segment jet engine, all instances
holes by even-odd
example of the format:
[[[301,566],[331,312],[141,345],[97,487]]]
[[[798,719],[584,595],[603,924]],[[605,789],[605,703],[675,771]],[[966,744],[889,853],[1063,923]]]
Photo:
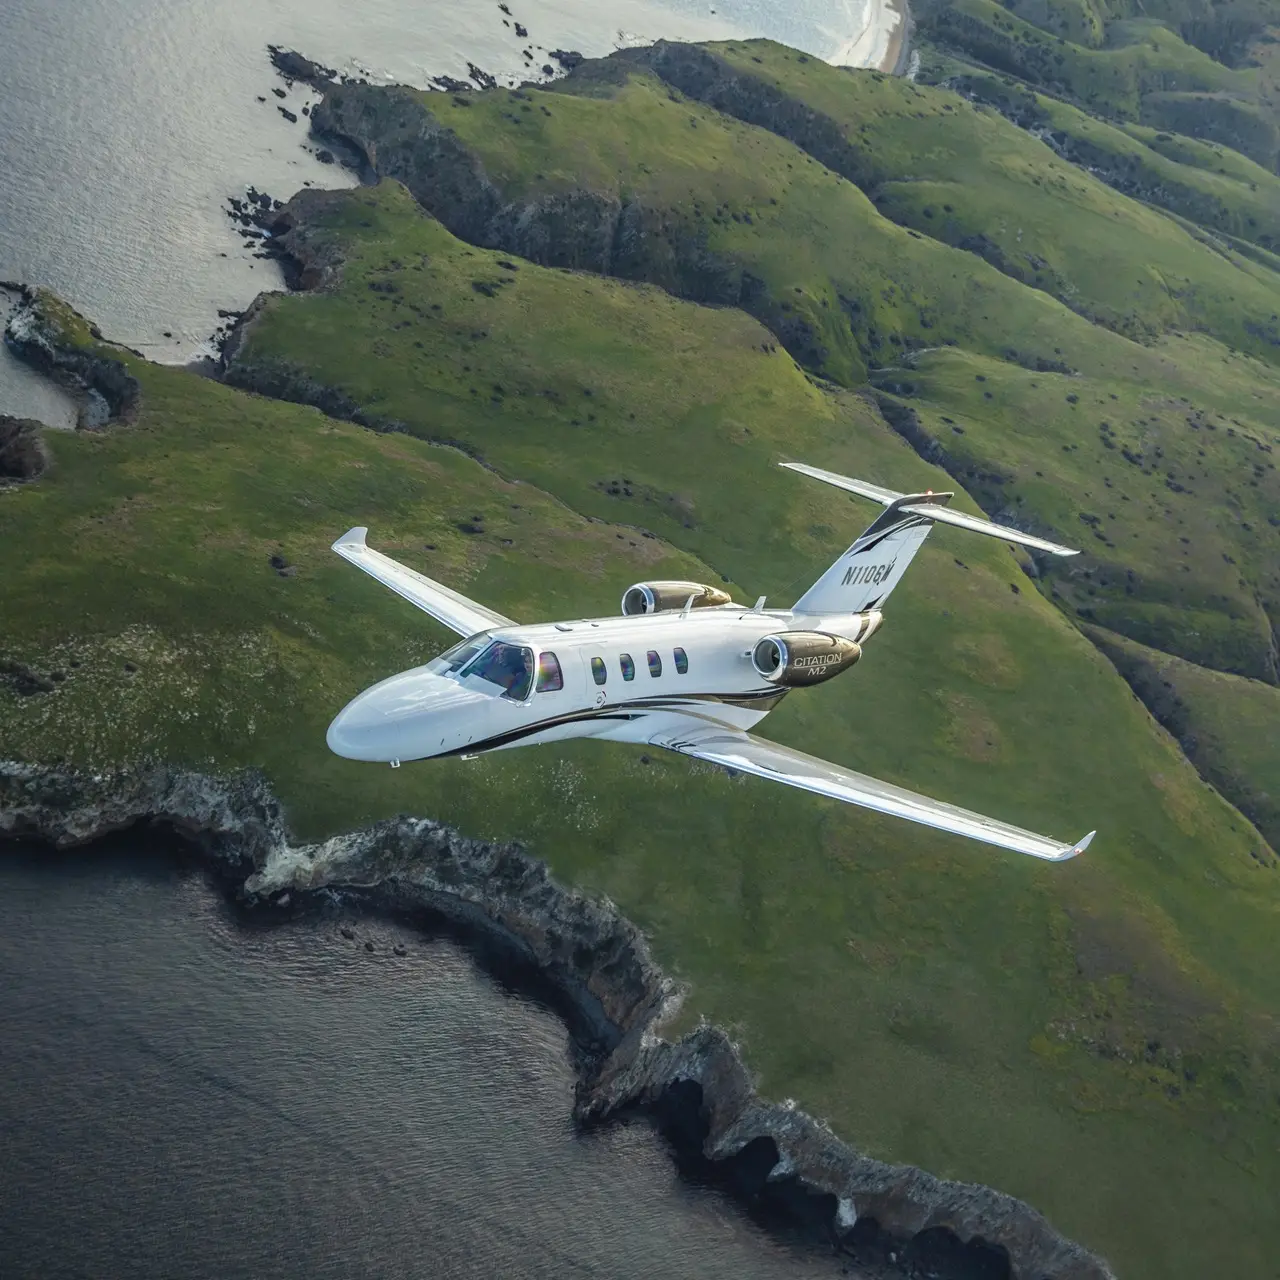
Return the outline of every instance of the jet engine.
[[[627,616],[650,614],[665,610],[682,609],[692,596],[694,608],[712,607],[731,603],[731,596],[723,590],[704,584],[684,581],[658,581],[633,585],[624,594],[621,605],[622,615]]]
[[[750,655],[756,672],[768,682],[786,688],[810,686],[826,681],[857,663],[862,655],[861,646],[852,640],[823,632],[786,632],[767,636],[758,641]]]

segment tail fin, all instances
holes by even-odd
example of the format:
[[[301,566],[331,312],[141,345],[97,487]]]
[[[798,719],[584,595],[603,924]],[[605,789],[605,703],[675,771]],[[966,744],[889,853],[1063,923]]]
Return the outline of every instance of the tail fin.
[[[947,509],[954,493],[904,494],[802,464],[782,462],[783,467],[882,503],[886,509],[846,551],[793,606],[797,613],[836,613],[859,612],[879,608],[900,580],[934,523],[944,523],[1065,557],[1079,552],[1003,526]]]

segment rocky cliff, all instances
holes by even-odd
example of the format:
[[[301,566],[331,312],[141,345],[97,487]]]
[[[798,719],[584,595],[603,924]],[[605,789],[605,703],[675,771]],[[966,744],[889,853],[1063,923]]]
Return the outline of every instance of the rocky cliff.
[[[9,762],[0,764],[0,839],[23,839],[66,848],[142,824],[168,829],[191,843],[251,901],[276,904],[323,890],[353,894],[371,907],[443,917],[472,937],[494,940],[554,986],[568,1007],[580,1051],[577,1114],[583,1122],[600,1121],[626,1108],[646,1107],[665,1119],[676,1144],[701,1146],[692,1155],[731,1168],[738,1193],[795,1210],[830,1233],[833,1243],[854,1248],[870,1239],[895,1243],[902,1274],[965,1277],[1005,1275],[1020,1280],[1106,1280],[1113,1275],[1105,1263],[1063,1238],[1030,1206],[988,1188],[946,1181],[914,1168],[891,1165],[862,1156],[801,1110],[760,1100],[737,1049],[721,1030],[705,1026],[673,1043],[661,1037],[661,1023],[679,999],[678,985],[657,966],[640,931],[605,900],[593,900],[558,885],[544,866],[517,846],[474,841],[428,819],[402,817],[314,845],[294,844],[279,804],[261,776],[216,778],[166,767],[102,775]]]

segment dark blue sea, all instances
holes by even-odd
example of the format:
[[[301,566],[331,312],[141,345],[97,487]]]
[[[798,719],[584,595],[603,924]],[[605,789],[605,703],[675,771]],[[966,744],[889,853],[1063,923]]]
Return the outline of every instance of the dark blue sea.
[[[682,1179],[665,1142],[644,1120],[579,1133],[570,1120],[574,1077],[567,1032],[554,1012],[491,979],[458,945],[381,919],[338,913],[267,925],[245,920],[208,876],[164,848],[120,844],[66,855],[0,846],[0,1275],[9,1280],[307,1277],[577,1277],[778,1280],[850,1274],[825,1248],[768,1234],[720,1191]]]

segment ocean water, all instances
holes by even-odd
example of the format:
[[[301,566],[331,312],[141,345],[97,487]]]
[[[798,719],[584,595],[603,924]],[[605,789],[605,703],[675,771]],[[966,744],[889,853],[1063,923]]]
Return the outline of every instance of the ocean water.
[[[852,1271],[823,1248],[766,1234],[721,1192],[682,1181],[662,1139],[643,1121],[578,1134],[570,1120],[573,1080],[566,1030],[548,1009],[498,986],[456,945],[377,918],[338,915],[266,926],[246,924],[200,870],[184,868],[162,849],[116,846],[64,855],[0,847],[0,1273],[6,1280],[128,1276],[132,1280],[237,1280],[274,1275],[325,1277],[697,1277],[754,1280],[851,1275]]]
[[[0,279],[52,287],[102,326],[107,335],[164,362],[183,362],[205,354],[220,311],[240,311],[263,289],[282,287],[276,265],[253,257],[224,215],[226,198],[252,185],[285,199],[303,185],[349,186],[355,178],[316,159],[302,111],[316,95],[297,85],[282,104],[271,91],[283,84],[266,60],[268,42],[293,47],[346,73],[423,85],[436,73],[465,77],[469,60],[511,84],[539,72],[549,50],[568,47],[592,55],[660,37],[694,39],[766,34],[825,56],[864,56],[875,42],[858,41],[869,25],[884,24],[883,0],[510,0],[510,19],[494,0],[365,0],[359,6],[324,0],[5,0],[0,5]],[[0,356],[0,411],[64,422],[69,410],[19,372],[7,351]],[[278,107],[284,105],[300,118],[291,125]],[[527,39],[516,36],[515,21],[529,29]]]

